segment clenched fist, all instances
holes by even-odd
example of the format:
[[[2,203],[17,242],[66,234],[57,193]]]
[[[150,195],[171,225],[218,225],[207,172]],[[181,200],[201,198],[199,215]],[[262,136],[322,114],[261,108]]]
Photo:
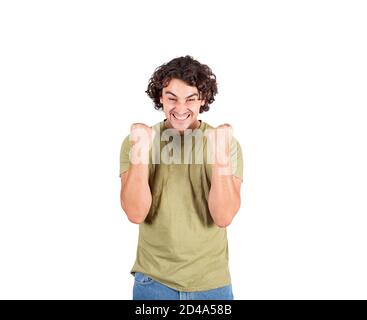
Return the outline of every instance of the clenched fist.
[[[133,143],[130,156],[132,158],[130,159],[133,164],[149,164],[149,151],[154,139],[155,135],[155,131],[150,127],[142,123],[135,123],[131,125],[130,132],[130,139]]]
[[[223,174],[231,174],[231,161],[230,157],[231,151],[231,144],[233,132],[232,126],[226,123],[219,126],[215,128],[210,130],[207,136],[209,152],[212,165],[217,168],[220,168],[220,172]]]

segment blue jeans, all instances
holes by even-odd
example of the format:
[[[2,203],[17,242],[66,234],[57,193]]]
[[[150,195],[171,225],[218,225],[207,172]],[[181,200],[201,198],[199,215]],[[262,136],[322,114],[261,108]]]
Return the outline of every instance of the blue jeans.
[[[231,284],[219,288],[213,289],[206,291],[188,292],[178,291],[167,286],[159,282],[140,272],[136,272],[133,290],[133,300],[234,300]]]

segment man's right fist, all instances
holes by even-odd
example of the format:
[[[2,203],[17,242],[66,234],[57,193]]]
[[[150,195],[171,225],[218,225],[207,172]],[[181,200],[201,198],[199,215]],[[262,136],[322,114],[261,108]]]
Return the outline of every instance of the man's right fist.
[[[130,132],[130,139],[133,143],[131,153],[131,159],[130,159],[133,164],[149,164],[149,151],[154,139],[155,135],[155,131],[150,127],[142,123],[135,123],[131,125]]]

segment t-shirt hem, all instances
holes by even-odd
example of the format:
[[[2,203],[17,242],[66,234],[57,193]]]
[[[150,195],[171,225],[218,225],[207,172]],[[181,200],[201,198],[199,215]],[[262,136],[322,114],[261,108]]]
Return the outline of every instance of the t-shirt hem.
[[[231,285],[231,281],[228,281],[211,286],[203,287],[188,287],[176,286],[169,284],[164,281],[160,280],[157,280],[155,277],[148,274],[143,271],[134,270],[130,272],[134,277],[134,272],[140,272],[148,276],[153,279],[153,280],[162,284],[172,289],[183,292],[191,292],[206,291],[220,288],[229,285]]]

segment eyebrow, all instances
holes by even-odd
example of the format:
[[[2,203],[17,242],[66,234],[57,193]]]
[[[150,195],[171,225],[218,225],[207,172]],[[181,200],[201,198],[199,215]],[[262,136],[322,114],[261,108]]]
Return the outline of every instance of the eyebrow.
[[[167,94],[170,94],[176,97],[178,96],[173,93],[174,92],[169,91],[164,92]],[[198,94],[196,93],[192,93],[194,94],[191,94],[185,98],[189,98],[193,96],[198,96]]]

